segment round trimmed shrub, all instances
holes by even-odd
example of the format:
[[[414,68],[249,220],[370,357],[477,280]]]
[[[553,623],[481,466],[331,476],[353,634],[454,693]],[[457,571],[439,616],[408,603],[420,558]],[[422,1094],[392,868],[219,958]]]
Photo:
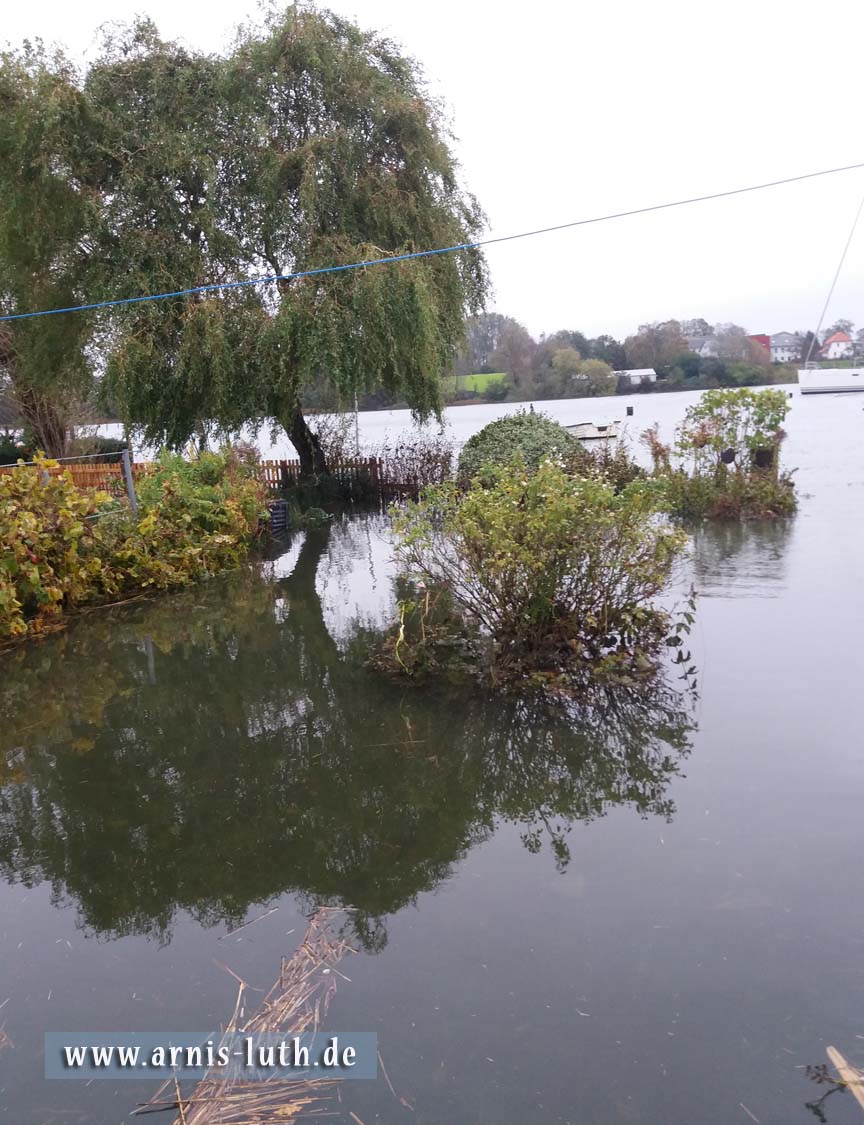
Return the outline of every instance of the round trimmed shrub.
[[[470,438],[463,448],[459,460],[459,476],[469,480],[494,474],[495,468],[510,464],[518,454],[528,471],[536,471],[542,461],[551,456],[563,456],[576,470],[588,473],[592,462],[591,456],[565,428],[544,414],[522,411],[493,421]]]

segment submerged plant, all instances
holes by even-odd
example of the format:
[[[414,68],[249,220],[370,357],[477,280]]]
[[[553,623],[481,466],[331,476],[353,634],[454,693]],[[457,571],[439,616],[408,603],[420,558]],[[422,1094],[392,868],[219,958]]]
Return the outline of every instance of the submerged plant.
[[[782,426],[789,409],[788,398],[784,390],[755,390],[747,388],[707,390],[696,403],[688,407],[683,424],[678,428],[676,448],[682,456],[692,455],[695,472],[720,471],[731,464],[741,472],[757,461],[759,451],[777,451],[785,436]]]
[[[417,428],[408,439],[394,443],[388,441],[371,448],[370,454],[382,464],[386,487],[390,495],[416,498],[425,487],[451,480],[453,476],[454,460],[453,442],[443,427],[439,431],[433,432]]]
[[[787,395],[781,390],[737,389],[708,390],[686,413],[683,423],[678,427],[674,449],[661,441],[657,424],[644,431],[639,440],[651,455],[655,476],[666,481],[671,511],[683,518],[761,518],[794,514],[796,502],[792,473],[780,471],[779,454],[785,435],[782,425],[789,408]]]
[[[574,477],[559,460],[544,460],[533,475],[519,458],[485,487],[462,492],[454,483],[427,489],[419,502],[411,503],[393,516],[398,555],[407,573],[445,592],[467,626],[476,628],[491,644],[489,671],[496,682],[526,676],[556,677],[566,669],[589,668],[593,675],[641,675],[652,671],[669,625],[669,614],[655,604],[685,546],[686,536],[657,515],[663,503],[663,488],[654,481],[635,481],[617,493],[609,482],[597,477]]]
[[[0,474],[0,643],[53,628],[63,613],[82,605],[103,603],[144,591],[177,587],[237,564],[244,555],[247,541],[256,535],[264,508],[263,491],[249,467],[229,454],[207,454],[192,463],[172,454],[162,458],[155,472],[138,480],[139,513],[135,514],[103,493],[78,488],[56,462],[39,458],[35,466],[21,466]]]
[[[528,412],[524,410],[495,420],[468,439],[462,450],[459,460],[459,476],[466,482],[476,478],[491,479],[497,469],[509,465],[517,457],[521,458],[525,470],[533,473],[546,458],[553,457],[565,458],[572,464],[578,464],[587,470],[590,465],[591,457],[578,441],[561,425],[542,413]]]

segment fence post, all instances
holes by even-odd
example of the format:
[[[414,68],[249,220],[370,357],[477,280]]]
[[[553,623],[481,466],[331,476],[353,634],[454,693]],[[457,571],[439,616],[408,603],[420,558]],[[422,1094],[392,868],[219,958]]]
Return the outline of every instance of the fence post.
[[[138,506],[131,466],[131,455],[128,449],[122,452],[121,457],[126,488],[131,510],[136,515],[138,511]]]

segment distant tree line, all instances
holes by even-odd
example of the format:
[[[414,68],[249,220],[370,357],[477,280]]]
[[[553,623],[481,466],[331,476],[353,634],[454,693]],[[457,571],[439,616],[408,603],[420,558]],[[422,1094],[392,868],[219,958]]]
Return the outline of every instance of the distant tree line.
[[[454,375],[500,372],[503,378],[482,392],[457,388],[450,401],[482,399],[488,401],[550,399],[568,397],[590,397],[638,391],[652,392],[686,387],[701,388],[763,384],[788,381],[796,376],[785,366],[771,365],[770,351],[738,325],[730,323],[711,325],[701,318],[640,324],[637,332],[620,342],[608,333],[592,338],[577,330],[561,330],[535,339],[517,319],[497,313],[484,313],[469,319],[464,343],[456,361]],[[654,368],[657,382],[638,382],[621,372]],[[710,340],[700,355],[692,346]],[[388,405],[369,401],[367,406]]]
[[[812,330],[791,332],[799,344],[797,357],[789,363],[772,362],[770,350],[762,340],[734,322],[711,323],[701,318],[645,323],[621,342],[606,333],[592,338],[577,330],[561,330],[535,339],[517,319],[499,313],[487,312],[468,319],[464,343],[456,359],[453,375],[500,373],[500,379],[481,390],[457,387],[446,395],[451,403],[474,401],[524,401],[617,394],[652,393],[685,389],[705,389],[796,382],[797,364],[817,358],[822,344],[838,331],[850,335],[858,362],[864,357],[864,327],[856,332],[853,320],[839,319],[816,335]],[[395,396],[383,392],[359,398],[362,410],[406,405]],[[621,373],[653,368],[657,381],[642,381]]]

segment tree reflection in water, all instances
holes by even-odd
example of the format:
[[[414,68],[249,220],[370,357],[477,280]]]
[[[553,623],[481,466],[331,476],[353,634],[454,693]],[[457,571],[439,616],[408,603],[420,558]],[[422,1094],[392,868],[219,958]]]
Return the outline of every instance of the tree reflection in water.
[[[365,666],[363,647],[370,631],[358,629],[349,645],[338,648],[326,626],[315,575],[334,548],[329,529],[307,533],[289,577],[269,581],[253,567],[177,596],[93,615],[61,635],[6,655],[0,719],[0,872],[29,886],[48,879],[56,900],[74,899],[85,927],[104,935],[151,934],[168,941],[175,912],[183,909],[203,924],[240,921],[250,906],[291,890],[308,902],[351,907],[358,935],[371,949],[387,940],[381,919],[440,882],[468,849],[491,834],[499,817],[518,824],[531,851],[548,835],[556,864],[563,869],[569,858],[566,836],[572,823],[602,816],[611,806],[630,805],[641,815],[672,816],[666,787],[688,749],[691,725],[687,698],[668,686],[606,693],[555,714],[542,702],[406,691]],[[356,553],[365,533],[360,520],[337,537]]]

